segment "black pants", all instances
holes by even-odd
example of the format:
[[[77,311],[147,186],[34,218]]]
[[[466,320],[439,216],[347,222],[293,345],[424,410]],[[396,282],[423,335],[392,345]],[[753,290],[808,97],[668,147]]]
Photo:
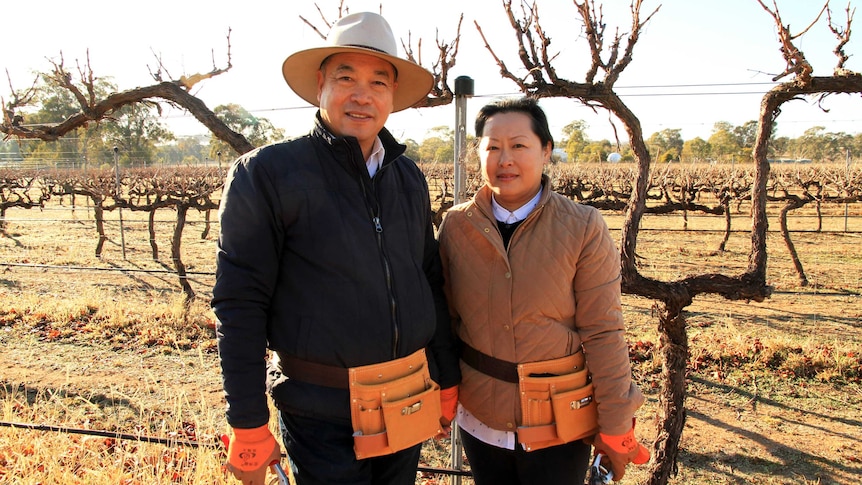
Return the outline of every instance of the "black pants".
[[[461,434],[464,450],[471,467],[476,485],[583,485],[590,463],[591,447],[580,440],[562,445],[526,452],[520,444],[516,444],[515,450],[509,450],[484,443],[461,429]]]
[[[283,440],[294,477],[298,485],[413,485],[416,480],[421,444],[415,446],[391,455],[359,460],[355,457],[353,449],[352,427],[306,417],[279,412],[279,420]]]

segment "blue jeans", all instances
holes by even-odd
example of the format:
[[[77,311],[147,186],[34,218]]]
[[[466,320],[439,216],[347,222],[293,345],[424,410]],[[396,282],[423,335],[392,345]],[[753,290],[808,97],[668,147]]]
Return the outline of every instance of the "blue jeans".
[[[516,444],[515,450],[509,450],[484,443],[461,428],[462,443],[473,474],[475,485],[583,485],[590,463],[591,446],[580,440],[573,442],[529,452],[525,451],[520,444]]]
[[[415,485],[421,444],[390,455],[359,460],[355,457],[353,447],[352,426],[292,414],[283,411],[279,413],[279,423],[291,470],[298,485]]]

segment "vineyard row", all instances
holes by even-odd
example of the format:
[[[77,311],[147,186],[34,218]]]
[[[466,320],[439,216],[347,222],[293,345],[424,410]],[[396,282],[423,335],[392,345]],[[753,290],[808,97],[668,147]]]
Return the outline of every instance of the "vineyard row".
[[[103,247],[108,239],[105,232],[106,212],[121,209],[148,213],[148,228],[153,260],[158,259],[155,225],[157,209],[172,209],[177,213],[171,243],[171,257],[185,293],[191,298],[195,294],[188,284],[181,252],[182,237],[189,209],[204,213],[202,237],[206,238],[211,228],[210,214],[218,205],[226,173],[225,169],[218,167],[148,168],[124,169],[118,173],[110,169],[90,170],[58,170],[40,171],[0,169],[0,234],[6,229],[5,217],[8,208],[44,208],[48,200],[59,205],[79,206],[82,198],[93,214],[98,240],[94,255],[101,257]],[[754,167],[739,165],[697,165],[664,164],[653,166],[648,183],[646,214],[682,214],[683,229],[687,229],[689,214],[699,214],[724,216],[725,243],[731,230],[731,214],[746,214],[745,208],[749,207],[755,175]],[[835,215],[839,206],[848,214],[848,207],[862,202],[862,167],[845,165],[778,166],[769,171],[766,193],[786,241],[790,244],[787,214],[810,205],[817,220],[816,230],[822,230],[823,214]],[[548,167],[547,172],[553,182],[554,190],[583,204],[594,206],[610,214],[623,214],[634,191],[638,173],[636,166],[625,164],[556,164]],[[420,164],[428,182],[436,224],[452,204],[453,166],[449,164]],[[482,185],[481,174],[474,168],[467,171],[466,193],[470,197]]]
[[[201,210],[216,208],[226,172],[225,168],[215,167],[126,168],[118,174],[111,170],[26,170],[0,169],[0,208],[19,207],[41,207],[53,197],[86,197],[104,210],[119,208],[144,211],[150,211],[163,207],[182,205]],[[711,214],[722,214],[726,203],[743,203],[750,198],[755,168],[741,165],[692,165],[666,164],[652,169],[648,186],[648,212],[700,211]],[[819,203],[857,203],[862,197],[862,167],[839,165],[776,166],[769,171],[768,194],[772,201],[789,201],[796,204]],[[610,210],[624,210],[633,191],[637,175],[636,166],[625,164],[558,164],[549,166],[548,172],[556,191],[582,203]],[[449,164],[420,164],[426,176],[436,207],[446,207],[450,202],[454,168]],[[467,192],[469,196],[482,184],[480,174],[475,170],[468,170]]]

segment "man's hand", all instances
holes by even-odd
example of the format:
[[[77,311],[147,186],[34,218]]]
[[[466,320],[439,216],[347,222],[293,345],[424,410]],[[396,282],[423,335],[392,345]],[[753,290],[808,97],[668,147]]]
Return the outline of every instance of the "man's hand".
[[[232,428],[232,437],[229,441],[228,452],[228,460],[225,467],[230,472],[245,485],[264,485],[265,483],[267,469],[271,463],[280,461],[281,455],[280,447],[266,425],[257,428],[247,429]]]
[[[650,458],[650,454],[649,450],[637,442],[634,435],[634,426],[630,431],[622,435],[607,435],[603,433],[598,433],[595,437],[593,444],[597,453],[604,454],[610,461],[614,481],[618,481],[622,479],[625,473],[627,463],[642,464],[647,463]]]

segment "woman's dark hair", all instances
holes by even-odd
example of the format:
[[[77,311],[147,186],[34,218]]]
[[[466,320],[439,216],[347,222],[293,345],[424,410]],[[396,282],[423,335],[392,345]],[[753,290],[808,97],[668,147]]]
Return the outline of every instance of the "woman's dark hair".
[[[488,119],[494,115],[501,113],[518,112],[523,113],[530,117],[531,121],[532,130],[539,138],[542,146],[546,146],[549,142],[552,150],[554,146],[554,141],[551,134],[546,114],[540,106],[535,98],[527,97],[505,99],[487,104],[480,109],[476,117],[475,124],[475,136],[480,139],[483,135],[484,127]]]

